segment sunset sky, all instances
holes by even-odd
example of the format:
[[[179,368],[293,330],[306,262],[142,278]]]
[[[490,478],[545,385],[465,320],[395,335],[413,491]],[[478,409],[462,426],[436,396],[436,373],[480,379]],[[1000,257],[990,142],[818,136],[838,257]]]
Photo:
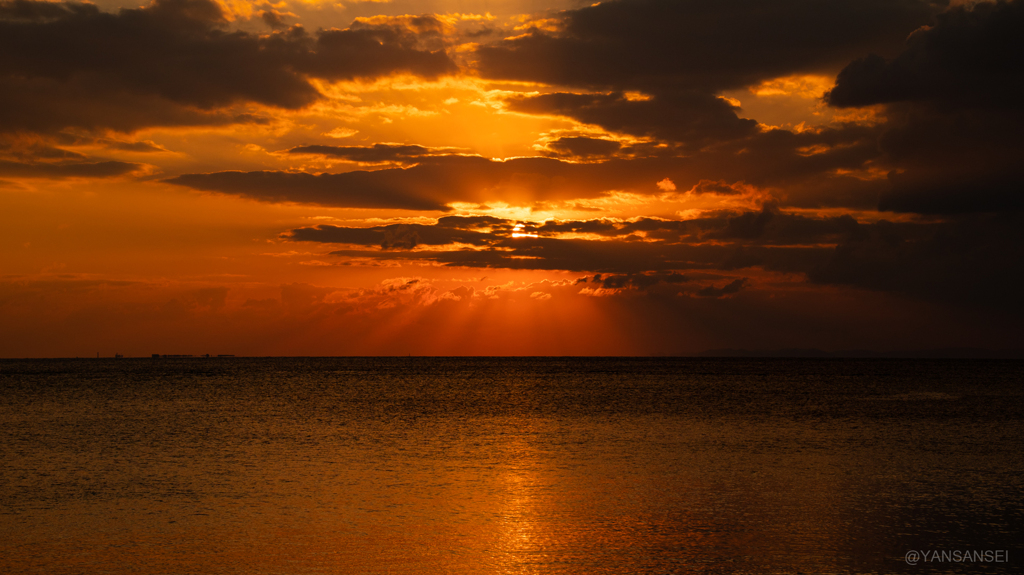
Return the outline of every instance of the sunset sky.
[[[600,2],[514,0],[268,1],[157,0],[143,5],[106,0],[93,3],[0,0],[0,357],[183,354],[290,355],[688,355],[715,348],[912,350],[947,347],[1022,348],[1024,219],[1024,2],[946,2],[908,0],[615,0]]]

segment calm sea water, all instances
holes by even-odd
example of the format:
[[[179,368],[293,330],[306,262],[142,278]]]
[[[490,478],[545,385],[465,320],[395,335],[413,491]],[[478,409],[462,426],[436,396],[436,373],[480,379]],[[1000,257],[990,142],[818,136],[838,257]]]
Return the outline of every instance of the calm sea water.
[[[258,359],[0,360],[0,573],[486,574],[733,573],[1024,573],[1024,363],[991,361],[603,359]],[[928,560],[928,552],[991,551],[991,561]],[[924,552],[913,566],[909,551]]]

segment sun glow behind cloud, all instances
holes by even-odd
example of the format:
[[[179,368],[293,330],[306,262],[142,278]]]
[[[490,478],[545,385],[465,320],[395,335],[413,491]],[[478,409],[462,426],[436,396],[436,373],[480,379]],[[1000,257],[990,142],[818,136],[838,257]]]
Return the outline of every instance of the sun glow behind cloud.
[[[191,323],[206,328],[205,346],[237,340],[239,353],[616,353],[689,353],[712,347],[776,345],[874,346],[875,330],[910,299],[909,316],[946,318],[927,331],[889,329],[885,345],[913,347],[956,340],[972,326],[994,341],[1014,337],[1012,318],[1020,315],[1001,272],[1020,250],[1013,196],[1022,154],[1009,135],[1020,122],[989,99],[1006,81],[998,66],[964,69],[928,44],[936,33],[970,53],[966,31],[1017,21],[1017,3],[949,8],[949,18],[925,3],[865,7],[845,1],[815,7],[815,31],[792,28],[799,8],[784,2],[765,9],[754,27],[740,10],[714,28],[726,36],[705,35],[710,16],[685,3],[617,1],[536,13],[523,3],[438,3],[428,15],[409,2],[159,2],[142,7],[38,5],[37,13],[3,11],[6,111],[0,124],[0,176],[5,274],[0,283],[0,311],[15,321],[0,331],[18,355],[73,354],[95,334],[82,327],[93,321],[105,346],[136,339],[141,347],[185,343]],[[13,37],[52,47],[70,30],[83,40],[76,54],[13,46]],[[100,34],[89,11],[101,12],[133,34]],[[921,83],[885,87],[899,73]],[[626,337],[619,324],[646,335]],[[769,326],[800,325],[782,334]],[[843,325],[822,336],[820,325]]]

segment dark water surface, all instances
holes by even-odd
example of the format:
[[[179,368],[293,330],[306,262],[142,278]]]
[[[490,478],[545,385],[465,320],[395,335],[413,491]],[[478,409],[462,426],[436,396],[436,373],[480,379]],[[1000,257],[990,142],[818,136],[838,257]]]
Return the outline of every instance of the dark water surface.
[[[490,574],[507,573],[1024,573],[1024,363],[993,361],[614,359],[256,359],[0,360],[0,573]],[[909,552],[991,551],[988,561],[906,560]]]

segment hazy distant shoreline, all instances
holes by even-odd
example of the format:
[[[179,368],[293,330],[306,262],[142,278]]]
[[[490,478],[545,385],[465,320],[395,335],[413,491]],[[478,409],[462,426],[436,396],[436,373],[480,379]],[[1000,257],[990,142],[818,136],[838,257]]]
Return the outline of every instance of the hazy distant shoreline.
[[[295,358],[368,358],[391,359],[416,358],[502,358],[506,359],[561,358],[582,358],[687,359],[743,358],[756,359],[947,359],[985,359],[1024,360],[1024,349],[943,348],[914,350],[880,351],[859,349],[830,351],[813,348],[758,349],[720,348],[707,350],[695,354],[635,356],[565,356],[561,355],[519,356],[498,356],[476,355],[456,356],[407,354],[374,356],[348,355],[324,356],[317,355],[277,356],[255,356],[224,354],[190,354],[112,355],[65,357],[5,357],[0,360],[41,359],[115,359],[194,360]]]

